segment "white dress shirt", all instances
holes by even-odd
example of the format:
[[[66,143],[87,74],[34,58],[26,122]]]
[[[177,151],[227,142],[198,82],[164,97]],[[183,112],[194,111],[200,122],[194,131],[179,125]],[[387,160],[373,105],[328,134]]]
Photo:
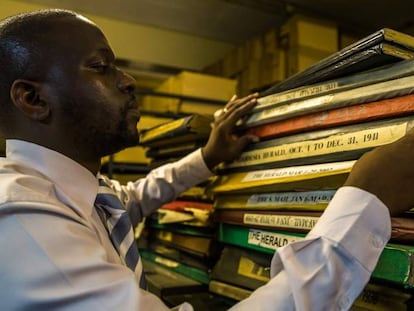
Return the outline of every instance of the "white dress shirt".
[[[106,310],[146,310],[159,311],[168,309],[157,297],[139,288],[131,270],[122,264],[93,205],[98,187],[96,176],[72,160],[56,152],[30,143],[9,139],[6,144],[6,158],[0,158],[0,310],[69,310],[73,311]],[[231,310],[347,310],[366,284],[382,250],[390,235],[390,220],[387,208],[375,197],[368,193],[352,187],[345,187],[338,191],[327,210],[307,238],[278,249],[272,261],[272,280],[257,290],[247,299],[234,306]],[[135,209],[139,215],[144,216],[152,212],[164,202],[173,200],[182,191],[204,180],[211,175],[198,150],[175,164],[165,166],[150,173],[147,178],[129,183],[124,188],[114,182],[114,188],[122,192],[128,209]],[[180,310],[191,310],[191,306],[183,304]]]

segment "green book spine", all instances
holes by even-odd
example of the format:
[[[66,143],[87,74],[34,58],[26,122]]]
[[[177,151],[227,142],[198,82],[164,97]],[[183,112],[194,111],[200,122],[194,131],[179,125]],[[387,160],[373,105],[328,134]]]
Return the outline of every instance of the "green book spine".
[[[221,242],[242,247],[273,254],[277,248],[287,244],[304,238],[305,234],[268,230],[256,229],[232,225],[221,223],[219,226],[219,239]]]
[[[270,230],[261,230],[244,227],[225,224],[220,224],[219,231],[219,240],[222,242],[267,253],[274,253],[277,248],[287,244],[304,238],[305,234],[294,233]],[[372,278],[393,283],[404,286],[406,288],[414,288],[413,264],[414,250],[414,245],[404,245],[388,243],[380,257],[377,265],[372,275]]]
[[[401,285],[407,288],[414,288],[414,282],[412,269],[413,267],[414,245],[406,245],[388,243],[381,255],[377,265],[372,275],[373,278],[381,280],[387,281]]]
[[[171,270],[186,276],[192,279],[204,284],[208,284],[210,280],[209,274],[205,271],[192,267],[188,266],[176,261],[158,255],[152,252],[148,251],[144,249],[140,249],[140,253],[141,257],[147,260],[163,266]]]

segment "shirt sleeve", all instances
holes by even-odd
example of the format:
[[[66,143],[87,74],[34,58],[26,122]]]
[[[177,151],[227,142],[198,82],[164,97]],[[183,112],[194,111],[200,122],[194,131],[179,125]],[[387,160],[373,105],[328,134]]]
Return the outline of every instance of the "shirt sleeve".
[[[390,237],[391,228],[389,212],[385,205],[376,197],[369,193],[355,187],[344,187],[339,189],[315,227],[304,240],[295,242],[278,249],[273,258],[271,266],[271,273],[272,279],[265,285],[254,291],[250,297],[234,306],[231,310],[287,310],[348,310],[368,281],[383,249]]]
[[[133,182],[128,182],[126,186],[122,186],[117,182],[112,180],[112,185],[124,203],[128,212],[135,223],[137,223],[144,217],[153,212],[165,203],[173,201],[180,193],[208,179],[212,174],[205,163],[200,149],[199,149],[176,162],[165,165],[151,171],[146,177]]]

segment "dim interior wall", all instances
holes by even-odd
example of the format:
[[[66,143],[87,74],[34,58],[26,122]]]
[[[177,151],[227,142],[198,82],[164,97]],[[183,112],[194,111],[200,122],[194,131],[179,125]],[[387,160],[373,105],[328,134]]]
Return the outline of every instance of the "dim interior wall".
[[[234,47],[233,45],[219,41],[211,40],[178,32],[172,31],[110,19],[105,17],[92,15],[81,12],[79,12],[93,21],[103,30],[118,58],[141,62],[171,66],[185,69],[198,71],[224,57],[224,55]],[[46,6],[36,5],[22,1],[0,0],[0,19],[18,13],[47,8]]]

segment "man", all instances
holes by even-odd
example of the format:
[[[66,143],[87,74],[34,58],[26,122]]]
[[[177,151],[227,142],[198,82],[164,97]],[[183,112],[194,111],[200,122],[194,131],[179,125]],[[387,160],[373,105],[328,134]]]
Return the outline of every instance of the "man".
[[[11,17],[0,23],[0,128],[7,140],[6,155],[0,162],[0,304],[2,310],[168,310],[158,298],[140,288],[135,274],[122,259],[112,243],[104,223],[105,211],[94,207],[99,185],[100,157],[138,143],[137,126],[139,113],[134,95],[134,80],[114,66],[114,56],[105,37],[96,25],[82,16],[67,11],[49,10]],[[414,132],[399,142],[367,154],[357,163],[344,188],[340,189],[321,219],[305,240],[281,248],[272,260],[272,280],[256,291],[247,299],[234,306],[233,310],[347,310],[365,285],[390,234],[389,211],[393,214],[407,210],[414,201],[409,190],[414,179],[413,152]],[[136,219],[152,212],[163,203],[174,199],[180,192],[210,176],[212,168],[221,162],[233,160],[254,137],[235,137],[231,134],[236,121],[254,106],[257,94],[231,101],[217,118],[206,146],[177,162],[152,171],[147,178],[122,186],[115,182],[106,180],[121,198],[129,214]],[[191,310],[191,306],[183,303],[179,310]],[[388,170],[377,171],[385,163]],[[390,162],[387,157],[399,157]]]

